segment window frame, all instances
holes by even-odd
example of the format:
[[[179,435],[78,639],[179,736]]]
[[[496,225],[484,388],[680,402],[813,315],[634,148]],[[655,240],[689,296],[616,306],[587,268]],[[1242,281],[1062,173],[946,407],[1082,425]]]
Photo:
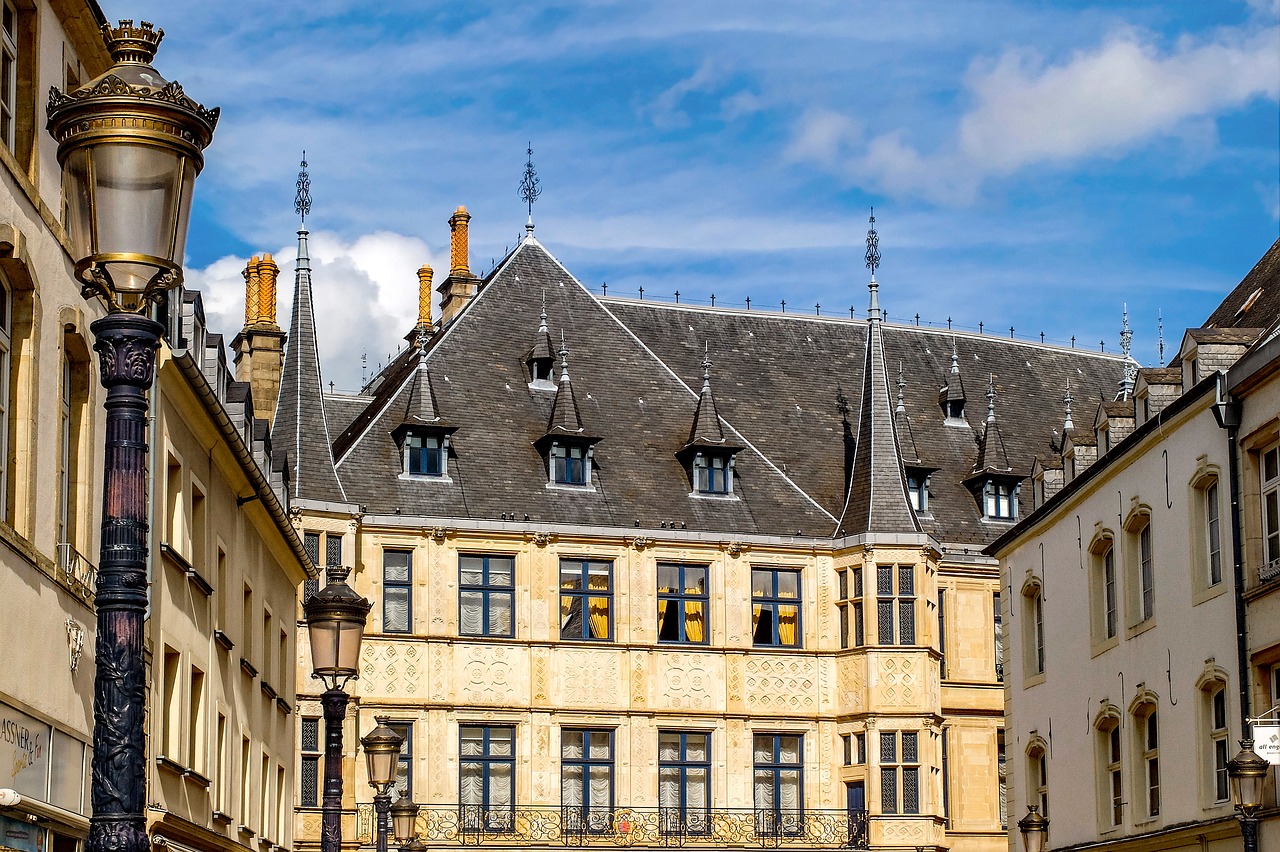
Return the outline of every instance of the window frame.
[[[769,732],[753,732],[752,756],[753,774],[752,778],[753,808],[755,815],[755,832],[757,836],[766,837],[798,834],[802,832],[804,808],[804,737],[803,733]],[[796,780],[796,808],[786,808],[782,805],[783,777],[785,773],[794,773]],[[757,797],[761,789],[758,784],[760,774],[766,774],[770,777],[769,788],[773,804],[763,807]],[[783,763],[782,759],[783,749],[783,739],[796,739],[796,761]],[[765,762],[760,762],[757,742],[766,738],[771,739],[770,758]]]
[[[515,638],[515,555],[508,554],[459,553],[459,595],[458,599],[459,613],[458,631],[460,636],[477,636],[493,638]],[[507,600],[509,617],[507,630],[504,634],[493,629],[493,599],[503,597]],[[466,630],[467,619],[463,616],[468,604],[466,599],[469,594],[478,596],[480,607],[480,632]],[[491,576],[491,560],[504,560],[510,563],[510,585],[500,585],[493,582]],[[465,582],[465,570],[462,562],[466,559],[480,559],[480,584]]]
[[[879,731],[881,791],[881,813],[888,815],[920,815],[920,731]],[[911,792],[907,791],[910,779]]]
[[[1280,445],[1273,444],[1260,450],[1258,454],[1258,469],[1260,486],[1259,501],[1259,528],[1261,535],[1262,558],[1259,571],[1259,582],[1266,582],[1280,575]]]
[[[614,563],[610,560],[562,557],[559,561],[560,639],[566,641],[615,642],[614,597]],[[591,622],[591,602],[592,598],[605,600],[607,607],[606,636],[593,636],[594,628]],[[607,585],[603,588],[590,588],[590,581],[593,567],[603,567]],[[575,565],[578,569],[578,575],[581,585],[576,587],[565,587],[566,568],[572,569]],[[566,635],[565,630],[577,611],[582,629],[580,635]]]
[[[459,771],[458,780],[459,823],[462,830],[480,830],[506,832],[513,830],[515,824],[516,786],[516,725],[472,724],[461,723],[458,728],[459,746]],[[491,807],[494,775],[493,769],[500,766],[507,768],[510,787],[510,804],[498,810]],[[479,804],[464,802],[464,768],[470,764],[478,764],[480,768],[480,786],[481,800]],[[462,745],[469,730],[479,731],[481,738],[481,752],[475,755],[464,754]],[[510,743],[510,755],[493,754],[492,744],[497,732],[506,732]]]
[[[300,763],[298,783],[299,789],[299,806],[303,808],[318,808],[321,800],[321,782],[322,738],[320,717],[302,717],[299,726],[299,741]],[[308,778],[308,766],[311,766],[311,774]],[[314,727],[313,733],[308,731]]]
[[[989,478],[984,481],[981,493],[982,501],[982,519],[1004,522],[1010,522],[1018,520],[1018,507],[1020,483],[1011,483],[993,478]]]
[[[660,831],[663,835],[698,836],[711,834],[710,810],[711,806],[712,764],[711,757],[712,737],[710,731],[664,730],[658,731],[658,799]],[[662,805],[663,798],[662,794],[664,770],[677,772],[678,805]],[[689,772],[703,772],[703,802],[699,804],[690,802]],[[678,736],[678,757],[674,760],[664,759],[662,739],[662,737]],[[704,738],[703,759],[695,760],[689,758],[689,739],[694,737]]]
[[[409,634],[413,633],[413,558],[414,552],[412,548],[383,547],[382,603],[382,633]],[[388,615],[392,596],[387,593],[392,589],[403,592],[405,608],[404,627],[390,625]],[[407,563],[404,567],[406,580],[388,580],[389,563],[387,558],[393,554],[407,556]]]
[[[876,576],[877,646],[917,646],[919,637],[917,626],[917,587],[915,579],[915,564],[909,563],[876,564]],[[909,578],[909,582],[904,583],[904,578]]]
[[[7,75],[8,86],[0,85],[0,144],[16,154],[17,111],[19,64],[19,50],[18,46],[22,12],[12,0],[3,0],[3,16],[9,18],[9,26],[0,25],[0,62],[4,67],[0,71],[0,81]]]
[[[548,455],[550,471],[549,479],[552,484],[563,486],[583,487],[591,485],[592,447],[576,442],[555,441],[551,445]]]
[[[585,831],[589,833],[602,833],[612,830],[612,814],[616,807],[616,795],[615,730],[610,728],[588,728],[566,727],[561,729],[561,805],[562,823],[566,831]],[[593,768],[607,770],[608,788],[606,804],[597,804],[592,801],[591,785]],[[566,801],[567,771],[574,766],[581,770],[581,801],[574,803]],[[592,738],[603,734],[607,739],[608,756],[601,758],[591,756]],[[567,755],[566,734],[581,737],[582,753],[580,757],[572,758]]]
[[[423,430],[410,430],[404,434],[402,450],[402,470],[405,476],[417,479],[426,479],[439,480],[448,478],[448,459],[450,443],[448,434],[440,434]],[[434,442],[434,446],[428,446],[428,442]],[[434,460],[434,472],[431,468]]]
[[[752,642],[755,647],[803,648],[803,571],[795,568],[764,566],[751,566],[752,607]],[[795,607],[794,642],[784,642],[781,636],[780,607]],[[780,578],[784,575],[794,576],[796,593],[795,597],[784,597],[779,590]],[[770,641],[762,641],[759,637],[760,629],[766,607],[770,613]],[[769,575],[769,593],[757,592],[756,575]]]
[[[660,644],[709,645],[710,566],[671,562],[660,562],[656,564],[657,585],[657,639]],[[689,639],[690,605],[701,606],[702,622],[702,639]],[[686,571],[702,571],[702,592],[691,592],[686,578]],[[663,591],[662,578],[664,569],[675,569],[677,586],[674,591]],[[676,638],[664,638],[663,633],[668,618],[673,618],[676,626]],[[670,614],[672,605],[679,607],[675,615]]]
[[[1154,703],[1144,701],[1133,711],[1134,727],[1134,745],[1135,777],[1141,779],[1141,802],[1143,810],[1142,823],[1159,819],[1161,812],[1161,789],[1160,766],[1159,707]]]

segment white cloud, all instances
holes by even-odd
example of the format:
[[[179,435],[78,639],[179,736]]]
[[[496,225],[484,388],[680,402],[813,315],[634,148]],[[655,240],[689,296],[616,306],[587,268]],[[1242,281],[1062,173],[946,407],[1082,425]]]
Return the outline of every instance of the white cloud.
[[[664,91],[650,104],[644,110],[658,129],[673,129],[687,127],[691,121],[690,117],[682,108],[682,103],[687,95],[709,89],[719,80],[719,74],[710,61],[703,63],[692,75],[679,81]]]
[[[312,261],[313,298],[324,378],[342,389],[358,389],[361,377],[361,355],[367,353],[369,371],[388,358],[388,345],[399,345],[416,320],[418,301],[417,269],[424,261],[439,269],[428,246],[418,238],[387,232],[370,233],[349,241],[324,231],[311,234],[309,244]],[[241,273],[248,259],[239,257],[224,257],[201,269],[186,269],[186,287],[201,290],[209,330],[223,334],[227,343],[242,326],[244,318],[244,280]],[[296,246],[285,246],[273,255],[281,270],[278,288],[278,324],[288,331],[292,310]]]
[[[973,106],[960,118],[953,140],[931,151],[921,151],[897,129],[863,142],[857,124],[824,110],[805,115],[788,151],[793,158],[815,160],[884,191],[951,201],[968,201],[986,178],[1008,175],[1035,164],[1059,165],[1091,157],[1125,154],[1158,137],[1186,135],[1195,147],[1203,146],[1206,120],[1260,98],[1280,98],[1280,55],[1275,50],[1280,30],[1272,27],[1260,32],[1220,31],[1216,40],[1198,43],[1185,38],[1165,53],[1133,31],[1119,32],[1092,51],[1080,51],[1058,64],[1048,65],[1030,50],[1008,51],[995,61],[973,63],[965,81]]]

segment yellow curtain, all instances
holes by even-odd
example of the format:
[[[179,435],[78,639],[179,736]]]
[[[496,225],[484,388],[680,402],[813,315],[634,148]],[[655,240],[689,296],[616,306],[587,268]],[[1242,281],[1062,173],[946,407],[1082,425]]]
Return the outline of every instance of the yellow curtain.
[[[752,631],[753,637],[757,630],[762,610],[762,606],[758,604],[754,604],[752,610],[753,617],[752,620]]]
[[[568,619],[574,598],[572,595],[562,594],[560,607],[561,613],[561,618],[560,622],[562,629]],[[570,589],[574,587],[573,581],[562,581],[562,589]]]
[[[796,632],[798,611],[798,607],[777,605],[779,644],[793,647],[796,643]]]
[[[686,639],[690,642],[703,642],[705,635],[704,606],[701,601],[685,601],[685,629]]]
[[[669,605],[669,601],[665,599],[659,598],[658,603],[658,620],[659,632],[661,632],[662,627]]]
[[[591,637],[599,639],[609,639],[609,610],[611,597],[590,597],[588,601]],[[607,576],[589,576],[588,583],[588,589],[608,589],[609,580]]]

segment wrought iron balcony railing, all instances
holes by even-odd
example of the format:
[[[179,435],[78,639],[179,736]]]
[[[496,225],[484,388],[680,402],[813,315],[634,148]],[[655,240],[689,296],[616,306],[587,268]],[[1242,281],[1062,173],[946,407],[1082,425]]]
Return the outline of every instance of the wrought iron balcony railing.
[[[611,846],[664,848],[786,847],[868,849],[868,817],[866,811],[829,810],[653,808],[514,807],[485,809],[474,805],[432,806],[420,806],[417,827],[419,839],[435,849],[438,845],[483,846]],[[362,826],[371,826],[371,814],[364,814],[371,806],[361,805]]]
[[[96,566],[83,557],[70,543],[63,542],[56,544],[56,559],[57,575],[77,596],[86,601],[92,601],[96,594]]]

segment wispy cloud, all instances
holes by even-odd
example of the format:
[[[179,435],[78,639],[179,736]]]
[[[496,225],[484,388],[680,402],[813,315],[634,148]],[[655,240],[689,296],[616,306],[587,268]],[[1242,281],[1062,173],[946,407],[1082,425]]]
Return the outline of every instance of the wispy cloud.
[[[1280,55],[1275,51],[1280,29],[1269,27],[1255,33],[1224,29],[1209,41],[1180,40],[1173,49],[1162,53],[1153,41],[1134,31],[1119,32],[1092,50],[1077,52],[1059,64],[1048,64],[1031,49],[1009,50],[993,62],[976,61],[967,75],[966,87],[973,106],[960,118],[950,141],[928,151],[913,144],[904,128],[866,138],[858,122],[828,110],[814,110],[805,116],[788,149],[794,159],[818,161],[880,191],[950,202],[969,202],[986,181],[1038,165],[1058,166],[1087,158],[1125,154],[1160,136],[1203,133],[1195,120],[1220,115],[1260,97],[1280,98]]]

